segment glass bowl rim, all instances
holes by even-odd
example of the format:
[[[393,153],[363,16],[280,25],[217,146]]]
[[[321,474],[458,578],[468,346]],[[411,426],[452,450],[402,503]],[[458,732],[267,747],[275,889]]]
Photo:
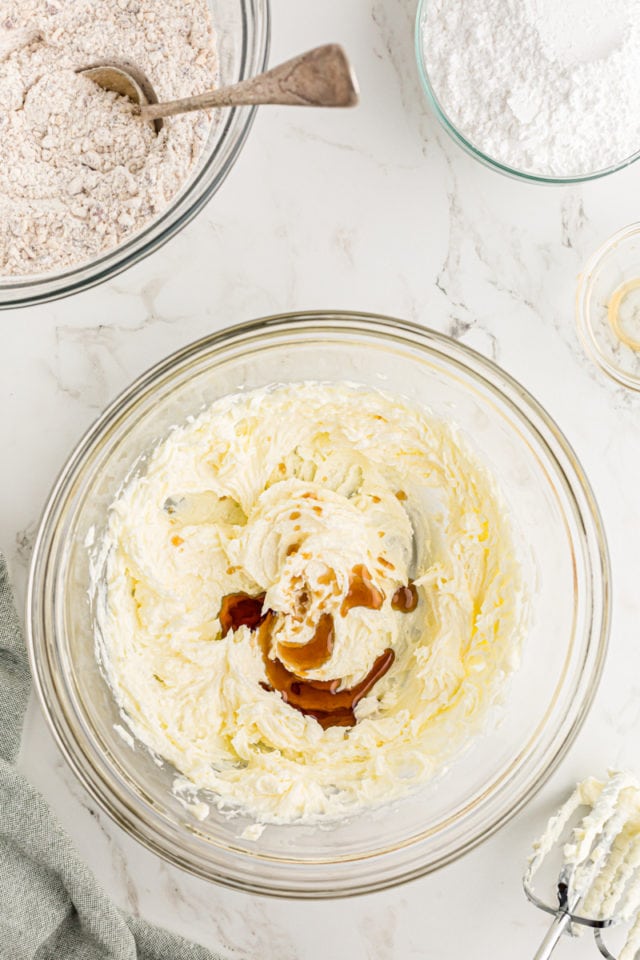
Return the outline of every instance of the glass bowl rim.
[[[202,191],[198,189],[203,177],[209,172],[217,154],[217,150],[209,156],[185,192],[176,194],[158,217],[148,222],[136,233],[117,246],[103,251],[94,258],[47,273],[10,277],[0,276],[0,310],[16,309],[55,301],[85,291],[117,276],[161,248],[197,216],[224,182],[237,160],[247,139],[255,118],[257,106],[230,108],[225,114],[224,129],[218,147],[227,142],[228,151],[219,170]],[[252,58],[259,73],[267,68],[271,39],[271,0],[242,0],[243,12],[242,49],[241,65],[243,75]],[[246,11],[247,6],[255,7],[255,47],[253,59],[247,41],[248,35]],[[187,201],[179,216],[172,219],[175,209]],[[237,127],[228,134],[237,117]]]
[[[580,463],[568,441],[541,405],[514,379],[491,360],[447,336],[415,323],[377,314],[335,310],[317,310],[274,315],[235,325],[205,336],[177,350],[141,374],[113,400],[80,439],[56,479],[44,509],[34,545],[26,597],[26,627],[28,651],[35,688],[49,729],[72,771],[99,806],[132,837],[164,859],[194,875],[252,893],[301,899],[341,898],[387,889],[431,872],[456,859],[485,840],[522,809],[555,770],[580,731],[598,687],[608,645],[610,618],[610,565],[608,549],[599,509]],[[296,885],[295,868],[286,884],[275,887],[235,866],[225,875],[209,860],[206,868],[183,852],[172,840],[159,815],[147,805],[141,813],[129,804],[109,764],[99,757],[113,783],[106,782],[96,763],[84,769],[82,761],[88,762],[86,744],[81,744],[58,699],[50,697],[48,688],[53,682],[46,670],[46,649],[56,641],[46,637],[42,623],[43,595],[54,531],[51,527],[84,460],[115,417],[128,412],[159,381],[184,369],[189,361],[232,345],[259,338],[266,347],[269,333],[305,332],[314,329],[349,334],[360,332],[393,338],[401,345],[439,356],[450,366],[462,368],[508,406],[526,424],[560,474],[572,507],[580,521],[579,553],[586,559],[590,580],[589,591],[595,582],[599,602],[587,607],[586,625],[576,642],[590,658],[588,671],[582,662],[577,672],[576,694],[552,729],[542,755],[503,810],[485,817],[473,835],[453,844],[435,859],[416,864],[411,859],[380,879],[356,879],[349,886],[327,889],[316,879],[304,886]],[[380,861],[400,850],[413,850],[424,837],[417,837],[393,849],[355,857],[344,864]],[[269,858],[257,852],[242,854],[242,862],[258,863]],[[312,867],[334,867],[343,860],[311,861]],[[532,419],[550,432],[551,440],[546,439]],[[569,476],[553,447],[557,448],[569,467]],[[297,866],[296,861],[275,861],[278,865]]]
[[[614,173],[636,162],[640,157],[640,149],[630,156],[606,168],[588,173],[565,176],[558,176],[530,173],[503,163],[485,153],[462,134],[441,105],[430,80],[423,42],[423,23],[426,10],[431,0],[419,0],[415,22],[414,40],[415,54],[421,85],[432,111],[448,135],[469,155],[486,167],[513,179],[533,184],[554,185],[568,185],[593,181]]]
[[[576,321],[580,339],[588,355],[595,361],[599,368],[614,381],[633,391],[640,392],[640,377],[629,374],[609,360],[606,354],[600,349],[595,338],[591,318],[591,297],[595,281],[602,266],[617,246],[635,237],[640,238],[640,220],[622,227],[612,234],[592,253],[579,274],[576,292]]]

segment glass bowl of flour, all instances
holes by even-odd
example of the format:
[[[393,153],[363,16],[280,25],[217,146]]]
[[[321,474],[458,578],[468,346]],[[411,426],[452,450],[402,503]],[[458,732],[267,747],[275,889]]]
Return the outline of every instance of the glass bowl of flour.
[[[190,221],[218,189],[233,166],[252,123],[254,108],[242,108],[208,113],[196,112],[167,120],[160,134],[136,117],[129,102],[101,89],[75,71],[103,59],[130,59],[148,75],[160,100],[168,100],[237,82],[260,72],[266,65],[269,37],[269,0],[196,0],[186,5],[154,0],[129,0],[115,4],[107,0],[71,5],[39,0],[7,4],[0,27],[0,308],[28,305],[75,293],[108,279],[152,253]]]
[[[55,485],[36,542],[29,589],[27,623],[32,666],[43,709],[67,761],[94,799],[131,835],[164,858],[195,874],[237,888],[278,896],[321,898],[379,890],[434,870],[481,842],[524,805],[561,759],[582,723],[596,688],[608,640],[609,566],[599,515],[580,465],[556,426],[525,390],[489,361],[447,337],[399,320],[356,313],[313,313],[266,318],[209,336],[161,362],[115,400],[78,445]],[[330,603],[343,561],[354,574],[334,616],[335,656],[370,653],[376,675],[366,674],[373,692],[353,701],[363,670],[342,659],[340,677],[353,673],[339,725],[327,721],[328,680],[315,683],[316,703],[300,704],[307,680],[291,682],[292,632],[273,661],[260,659],[280,628],[304,629],[304,611],[314,617],[317,588]],[[424,703],[435,705],[427,725],[438,734],[438,752],[423,751]],[[161,636],[138,646],[139,626],[163,622]],[[502,629],[517,598],[525,632]],[[202,490],[212,471],[226,485],[223,497]],[[129,575],[118,563],[125,555],[154,575]],[[271,613],[286,608],[291,586],[303,616]],[[129,530],[139,546],[103,550]],[[192,597],[183,616],[157,607]],[[340,648],[343,627],[351,623],[354,645]],[[191,759],[176,751],[186,730]],[[486,698],[485,673],[495,682],[496,697]],[[108,642],[110,612],[121,640]],[[127,668],[117,679],[104,657]],[[466,583],[449,579],[450,562]],[[269,591],[264,597],[248,596],[256,585]],[[420,577],[423,552],[429,571]],[[134,645],[143,659],[129,659]]]
[[[502,173],[534,182],[551,183],[579,182],[605,176],[635,161],[640,153],[640,117],[637,106],[640,95],[640,23],[635,0],[589,0],[588,4],[577,0],[526,0],[506,5],[498,0],[420,0],[417,13],[415,39],[418,69],[429,104],[446,131],[474,158]]]

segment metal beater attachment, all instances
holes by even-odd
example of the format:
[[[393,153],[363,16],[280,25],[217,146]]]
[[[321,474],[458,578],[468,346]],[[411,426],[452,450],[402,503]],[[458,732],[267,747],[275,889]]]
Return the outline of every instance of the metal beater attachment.
[[[526,895],[531,902],[554,917],[551,927],[535,955],[534,960],[548,960],[564,932],[574,934],[585,928],[592,928],[599,951],[608,960],[640,960],[640,782],[629,773],[614,773],[605,783],[591,778],[580,784],[559,811],[549,821],[544,834],[535,844],[523,881]],[[627,924],[626,942],[616,957],[604,944],[603,931],[617,924]],[[541,880],[544,874],[550,887],[555,883],[557,904],[551,905],[535,893],[534,882]]]

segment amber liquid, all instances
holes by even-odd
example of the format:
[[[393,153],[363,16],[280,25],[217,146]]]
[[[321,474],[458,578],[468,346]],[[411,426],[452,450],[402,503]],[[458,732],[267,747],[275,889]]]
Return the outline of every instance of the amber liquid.
[[[280,643],[277,648],[283,651],[288,663],[297,670],[306,671],[319,668],[329,659],[333,651],[335,639],[334,621],[332,614],[322,614],[318,622],[313,638],[305,644],[290,644]]]
[[[335,628],[333,616],[327,613],[321,615],[311,640],[305,644],[279,644],[279,649],[287,659],[288,667],[278,658],[271,658],[272,632],[277,615],[271,610],[263,612],[265,593],[254,597],[242,592],[224,596],[219,616],[223,636],[243,625],[253,631],[259,628],[258,638],[263,657],[268,682],[262,684],[267,690],[279,692],[284,701],[305,715],[313,716],[325,730],[332,726],[352,726],[356,724],[355,708],[359,702],[389,670],[395,658],[393,650],[389,648],[379,656],[366,676],[352,688],[339,690],[341,680],[320,681],[304,678],[294,671],[306,672],[321,667],[332,655],[335,639]],[[369,572],[364,565],[357,565],[352,570],[347,594],[341,606],[341,613],[344,617],[350,609],[360,606],[376,610],[381,608],[385,597],[372,583]],[[405,613],[415,611],[418,601],[418,590],[412,582],[396,590],[391,601],[392,609]]]
[[[363,565],[354,566],[350,575],[348,591],[342,603],[340,612],[343,617],[354,607],[364,607],[375,610],[380,609],[384,601],[384,594],[376,588],[372,581],[367,567]]]
[[[321,681],[304,679],[292,672],[278,659],[272,659],[269,655],[271,647],[271,632],[276,616],[270,611],[260,628],[259,641],[263,656],[268,683],[263,685],[267,689],[279,692],[284,701],[304,714],[313,716],[324,729],[333,726],[353,726],[356,722],[354,710],[357,704],[373,687],[391,667],[395,655],[391,649],[387,649],[377,658],[367,676],[354,687],[339,691],[340,680]]]
[[[393,609],[405,613],[409,613],[416,609],[418,602],[418,594],[417,589],[411,581],[407,586],[402,586],[397,589],[392,598],[391,605]]]
[[[219,618],[222,630],[222,637],[226,636],[230,630],[235,630],[244,625],[248,626],[250,630],[255,630],[265,618],[262,611],[265,597],[265,593],[255,597],[243,592],[223,596]]]

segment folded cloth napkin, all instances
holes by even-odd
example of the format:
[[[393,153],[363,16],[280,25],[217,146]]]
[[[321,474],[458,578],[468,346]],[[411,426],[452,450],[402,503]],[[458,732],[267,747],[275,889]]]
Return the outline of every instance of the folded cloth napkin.
[[[4,558],[0,554],[0,960],[220,960],[207,950],[120,912],[101,889],[42,798],[15,768],[30,684],[30,676],[23,638],[13,602]]]

